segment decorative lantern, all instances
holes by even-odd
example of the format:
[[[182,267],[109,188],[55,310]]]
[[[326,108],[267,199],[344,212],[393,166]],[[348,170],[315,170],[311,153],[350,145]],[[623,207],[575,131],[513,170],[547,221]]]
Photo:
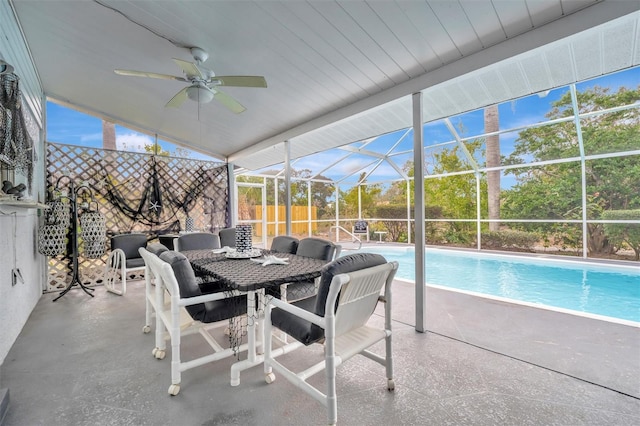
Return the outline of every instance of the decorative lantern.
[[[252,251],[252,225],[237,225],[236,228],[235,239],[236,237],[236,251],[244,253]]]
[[[99,258],[105,253],[106,229],[106,221],[104,216],[98,212],[96,207],[96,210],[88,210],[80,216],[80,220],[81,230],[84,248],[84,256],[90,258]]]
[[[57,224],[66,228],[69,224],[70,220],[70,213],[69,204],[62,201],[58,199],[58,200],[51,201],[46,203],[49,208],[46,211],[46,220],[47,224]]]
[[[67,245],[67,234],[71,216],[69,206],[70,204],[63,202],[60,198],[46,203],[49,208],[45,210],[45,225],[41,226],[38,232],[38,252],[44,255],[52,257],[65,253]]]
[[[66,249],[66,241],[67,227],[66,225],[52,224],[47,224],[39,228],[38,235],[38,251],[43,255],[52,257],[64,253]]]

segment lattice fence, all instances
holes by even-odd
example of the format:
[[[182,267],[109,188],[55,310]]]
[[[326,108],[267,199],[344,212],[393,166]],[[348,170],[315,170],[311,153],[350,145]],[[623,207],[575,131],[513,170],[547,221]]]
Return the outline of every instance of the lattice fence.
[[[71,178],[78,185],[85,183],[93,190],[100,213],[106,217],[107,237],[105,241],[107,252],[101,258],[91,259],[84,256],[82,241],[80,241],[80,274],[82,282],[89,286],[101,283],[109,246],[109,237],[118,233],[133,232],[145,232],[150,240],[160,234],[175,233],[185,229],[185,222],[188,216],[193,219],[195,230],[214,232],[230,224],[227,164],[138,153],[133,153],[47,143],[47,175],[48,201],[54,198],[56,182],[65,191]],[[71,279],[70,248],[65,254],[49,258],[48,291],[64,289]]]

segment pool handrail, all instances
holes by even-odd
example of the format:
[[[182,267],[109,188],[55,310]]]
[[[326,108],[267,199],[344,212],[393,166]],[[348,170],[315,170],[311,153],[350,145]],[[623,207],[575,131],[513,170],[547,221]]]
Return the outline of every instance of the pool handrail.
[[[360,250],[362,246],[362,240],[357,236],[353,234],[353,233],[341,226],[332,225],[329,229],[330,234],[333,229],[340,230],[348,234],[352,239],[357,241],[359,245],[357,249],[358,250]],[[336,238],[336,241],[338,241],[338,238]]]

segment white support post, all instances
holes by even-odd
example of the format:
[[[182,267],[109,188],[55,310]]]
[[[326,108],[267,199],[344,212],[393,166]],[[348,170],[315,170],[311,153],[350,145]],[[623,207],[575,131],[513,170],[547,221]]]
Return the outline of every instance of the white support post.
[[[407,243],[410,244],[412,240],[411,235],[411,201],[410,184],[410,180],[406,179],[406,199],[407,227],[407,239],[408,239]]]
[[[579,148],[581,168],[581,187],[582,209],[582,246],[583,258],[588,258],[588,229],[587,222],[588,218],[586,185],[586,163],[584,146],[579,114],[579,108],[577,99],[576,84],[570,85],[572,104],[574,115],[574,120]]]
[[[414,191],[415,225],[415,315],[416,322],[415,329],[419,332],[424,332],[426,329],[426,317],[425,313],[426,303],[426,296],[425,255],[425,224],[424,151],[422,116],[423,105],[422,92],[412,94],[413,110],[414,152]]]
[[[291,164],[290,143],[288,140],[284,142],[285,148],[285,199],[286,207],[285,209],[286,235],[292,235],[291,216]]]
[[[475,175],[476,185],[476,217],[477,215],[476,221],[477,243],[477,250],[481,250],[481,194],[480,173],[476,171]]]

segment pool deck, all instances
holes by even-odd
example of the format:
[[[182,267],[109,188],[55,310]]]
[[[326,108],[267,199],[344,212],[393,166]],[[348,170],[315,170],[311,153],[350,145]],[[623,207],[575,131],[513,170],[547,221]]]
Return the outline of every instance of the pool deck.
[[[640,328],[636,327],[427,287],[426,333],[415,332],[414,284],[396,279],[393,292],[394,355],[396,392],[386,392],[382,367],[362,357],[353,358],[338,371],[338,424],[451,425],[630,425],[640,424]],[[131,282],[125,297],[115,296],[98,286],[95,299],[76,289],[54,303],[50,302],[57,294],[43,294],[0,370],[0,387],[10,391],[9,409],[2,425],[314,425],[326,424],[324,407],[281,378],[271,385],[265,384],[261,366],[242,372],[240,387],[229,386],[229,359],[207,364],[182,374],[182,390],[177,397],[168,396],[170,354],[162,361],[152,358],[153,334],[143,334],[144,311],[143,282]],[[183,360],[199,352],[203,341],[183,339]],[[371,321],[383,321],[377,312]]]

